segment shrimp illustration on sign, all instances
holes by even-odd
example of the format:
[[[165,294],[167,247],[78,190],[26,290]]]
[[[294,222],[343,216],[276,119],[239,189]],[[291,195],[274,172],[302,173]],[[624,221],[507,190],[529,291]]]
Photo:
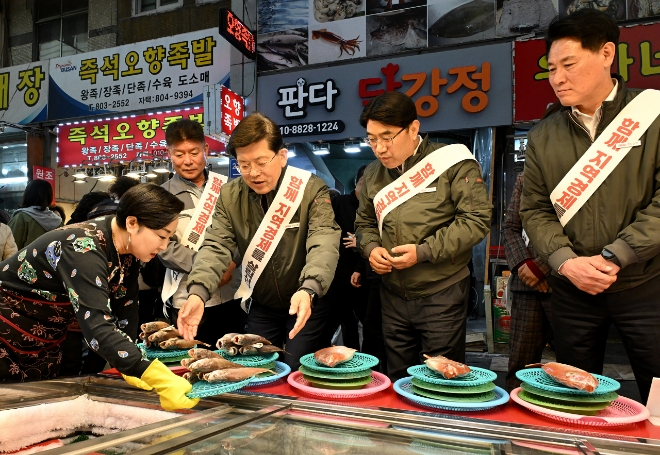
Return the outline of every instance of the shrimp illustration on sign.
[[[346,40],[339,36],[334,33],[327,31],[327,29],[321,29],[312,31],[312,39],[321,39],[325,41],[339,45],[340,49],[340,57],[345,50],[348,55],[354,55],[356,48],[359,52],[359,43],[362,42],[359,38],[359,34],[355,39]]]

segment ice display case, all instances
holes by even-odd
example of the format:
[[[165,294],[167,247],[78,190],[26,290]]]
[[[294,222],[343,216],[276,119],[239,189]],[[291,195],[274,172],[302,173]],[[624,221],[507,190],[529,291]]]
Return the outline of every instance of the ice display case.
[[[3,386],[0,396],[0,422],[18,429],[26,427],[36,443],[60,432],[58,436],[93,435],[91,439],[48,450],[48,454],[213,454],[376,454],[381,455],[407,453],[432,454],[537,454],[546,453],[589,454],[660,454],[660,440],[601,432],[597,429],[560,429],[458,415],[406,410],[334,402],[255,392],[227,394],[202,400],[194,410],[166,413],[159,408],[157,394],[131,388],[122,380],[91,377]],[[64,429],[71,416],[79,414],[83,416]],[[0,432],[6,435],[10,427],[0,425]]]

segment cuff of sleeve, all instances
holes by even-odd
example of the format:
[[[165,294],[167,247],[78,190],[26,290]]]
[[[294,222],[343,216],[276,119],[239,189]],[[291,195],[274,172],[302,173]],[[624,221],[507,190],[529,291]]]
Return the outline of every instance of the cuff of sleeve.
[[[418,263],[423,262],[431,261],[432,257],[432,253],[430,245],[425,242],[421,244],[416,246],[417,261]]]
[[[578,257],[573,250],[569,247],[563,247],[551,254],[548,259],[548,263],[554,271],[558,273],[558,269],[566,260]]]
[[[194,294],[200,297],[203,301],[205,303],[209,300],[210,296],[210,295],[207,289],[203,286],[199,284],[191,284],[188,288],[188,293],[190,294]]]
[[[544,274],[532,259],[529,259],[524,262],[528,267],[533,274],[540,280],[546,279]]]
[[[381,246],[376,242],[372,242],[368,244],[367,244],[364,249],[364,257],[368,259],[370,256],[370,254],[375,247]]]
[[[619,261],[621,265],[620,266],[622,269],[629,265],[636,263],[639,261],[638,257],[634,251],[623,239],[617,238],[613,243],[606,246],[604,248],[614,253],[616,257]]]
[[[306,278],[308,279],[305,279],[300,287],[303,288],[307,288],[312,290],[319,296],[323,295],[322,294],[322,287],[320,283],[315,279],[311,278]]]

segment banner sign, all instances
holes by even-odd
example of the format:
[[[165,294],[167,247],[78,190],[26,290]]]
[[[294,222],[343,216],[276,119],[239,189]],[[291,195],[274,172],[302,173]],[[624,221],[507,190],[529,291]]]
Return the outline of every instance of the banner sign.
[[[188,103],[202,103],[203,85],[229,82],[230,44],[218,34],[217,29],[209,29],[164,38],[50,60],[50,83],[48,119],[52,120],[180,105]]]
[[[58,141],[57,158],[59,167],[79,166],[84,162],[91,162],[108,163],[112,160],[121,161],[130,161],[136,158],[138,153],[144,153],[145,158],[150,157],[167,157],[167,151],[165,137],[165,130],[169,124],[182,118],[188,118],[203,124],[203,107],[196,107],[187,109],[135,116],[126,116],[63,124],[58,126]]]
[[[53,197],[52,204],[56,203],[55,202],[55,196],[56,192],[55,185],[55,170],[51,168],[38,166],[33,166],[33,180],[44,180],[48,182],[51,186],[53,191]]]
[[[545,43],[542,39],[514,42],[514,122],[528,122],[540,119],[548,106],[558,100],[548,80],[549,76]],[[615,60],[612,66],[612,72],[622,76],[628,87],[643,89],[660,89],[660,23],[645,25],[638,25],[620,28],[620,37]]]
[[[511,43],[502,43],[465,49],[444,51],[430,54],[390,58],[376,61],[368,61],[340,66],[305,70],[259,77],[258,88],[258,109],[278,124],[287,142],[304,141],[310,135],[329,140],[365,136],[365,130],[359,123],[359,117],[365,105],[373,98],[385,92],[399,91],[411,97],[416,104],[422,132],[428,132],[502,125],[511,125],[512,116]]]
[[[221,90],[221,97],[222,105],[221,110],[222,132],[228,136],[232,134],[233,130],[244,117],[244,102],[243,98],[226,87],[222,85]]]
[[[48,62],[34,62],[28,64],[0,69],[0,121],[17,124],[26,124],[46,120],[48,97]]]

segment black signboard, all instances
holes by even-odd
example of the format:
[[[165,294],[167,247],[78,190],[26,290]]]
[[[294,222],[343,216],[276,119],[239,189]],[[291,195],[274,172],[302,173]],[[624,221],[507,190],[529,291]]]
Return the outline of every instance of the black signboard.
[[[256,57],[256,52],[255,36],[245,24],[228,8],[220,8],[220,21],[219,31],[221,35],[237,49],[247,57],[253,61]]]

